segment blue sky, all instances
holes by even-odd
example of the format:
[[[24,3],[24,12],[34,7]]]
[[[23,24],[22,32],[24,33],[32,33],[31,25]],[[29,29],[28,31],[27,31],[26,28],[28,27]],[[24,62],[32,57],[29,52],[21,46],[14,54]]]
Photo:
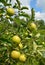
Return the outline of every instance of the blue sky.
[[[35,0],[31,0],[30,5],[30,7],[35,9],[36,13],[38,11],[42,12],[42,8],[37,6],[36,3],[38,2]]]

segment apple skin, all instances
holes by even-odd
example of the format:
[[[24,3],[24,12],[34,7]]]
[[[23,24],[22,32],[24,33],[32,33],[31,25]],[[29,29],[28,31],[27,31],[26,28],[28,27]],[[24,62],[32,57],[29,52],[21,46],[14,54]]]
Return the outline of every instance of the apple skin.
[[[29,21],[28,26],[28,27],[31,31],[36,30],[37,30],[37,27],[35,23],[34,22],[30,23]]]
[[[16,59],[20,57],[20,52],[19,52],[15,50],[14,49],[11,53],[11,57],[14,59]]]
[[[7,8],[7,14],[11,16],[13,16],[15,13],[14,9],[12,8]]]
[[[12,41],[19,44],[21,41],[20,37],[17,35],[16,35],[12,37]]]
[[[19,58],[20,61],[25,62],[26,61],[26,57],[25,54],[21,54]]]

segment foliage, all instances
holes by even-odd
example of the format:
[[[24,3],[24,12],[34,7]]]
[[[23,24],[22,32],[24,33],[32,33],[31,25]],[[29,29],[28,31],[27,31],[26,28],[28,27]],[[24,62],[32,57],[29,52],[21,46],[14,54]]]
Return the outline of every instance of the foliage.
[[[33,7],[31,10],[31,20],[34,21],[35,19],[35,11]]]
[[[41,24],[41,21],[35,20],[35,16],[34,13],[36,13],[32,11],[32,15],[30,15],[30,16],[26,13],[21,10],[25,9],[29,9],[28,8],[24,6],[25,7],[21,7],[20,1],[18,0],[16,0],[16,2],[12,7],[11,1],[13,0],[0,0],[0,3],[2,3],[0,6],[1,6],[0,9],[0,65],[45,65],[45,28],[37,27],[40,25],[45,27],[44,23],[42,22]],[[11,56],[11,52],[14,50],[18,51],[22,54],[25,54],[26,56],[26,60],[27,61],[23,62],[18,59],[13,59]],[[9,14],[7,14],[6,8],[7,6],[10,7],[10,6],[15,9],[18,9],[18,13],[17,15],[15,11],[15,14],[13,16],[9,16]],[[21,41],[20,43],[24,46],[22,47],[24,48],[20,49],[18,44],[17,44],[12,41],[12,37],[16,35],[18,35],[20,37]],[[28,26],[29,23],[33,23],[31,22],[35,23],[35,24],[37,28],[37,30],[30,30]],[[24,19],[20,19],[20,16],[24,16],[22,17],[26,18],[26,20]],[[10,18],[5,17],[8,15],[9,17]],[[31,18],[29,17],[31,16]]]

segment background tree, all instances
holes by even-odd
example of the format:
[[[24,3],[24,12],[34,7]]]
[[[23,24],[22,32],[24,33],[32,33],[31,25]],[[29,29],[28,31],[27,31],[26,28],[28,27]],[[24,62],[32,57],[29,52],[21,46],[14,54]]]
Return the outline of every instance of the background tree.
[[[39,29],[45,29],[45,25],[44,20],[37,20],[36,22],[37,24]]]

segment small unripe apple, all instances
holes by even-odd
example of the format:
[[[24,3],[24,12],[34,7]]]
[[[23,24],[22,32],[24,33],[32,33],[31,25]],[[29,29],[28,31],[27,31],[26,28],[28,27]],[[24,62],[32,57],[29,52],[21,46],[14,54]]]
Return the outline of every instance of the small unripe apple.
[[[29,21],[28,26],[28,28],[31,30],[37,30],[37,27],[35,23],[34,22],[30,23]]]
[[[21,41],[20,37],[17,35],[16,35],[12,37],[12,41],[16,43],[20,43]]]
[[[13,50],[11,53],[11,57],[14,59],[16,59],[20,57],[20,52]]]
[[[9,19],[11,17],[8,15],[6,15],[6,18]]]
[[[19,58],[20,61],[25,62],[26,61],[26,57],[25,54],[21,54]]]
[[[21,42],[19,45],[20,50],[21,49],[23,49],[23,46]]]
[[[36,29],[36,24],[34,23],[32,23],[30,24],[31,28]]]
[[[15,14],[15,12],[13,8],[7,8],[7,11],[8,15],[12,15],[11,16]]]
[[[25,36],[28,36],[28,32],[25,32]]]

